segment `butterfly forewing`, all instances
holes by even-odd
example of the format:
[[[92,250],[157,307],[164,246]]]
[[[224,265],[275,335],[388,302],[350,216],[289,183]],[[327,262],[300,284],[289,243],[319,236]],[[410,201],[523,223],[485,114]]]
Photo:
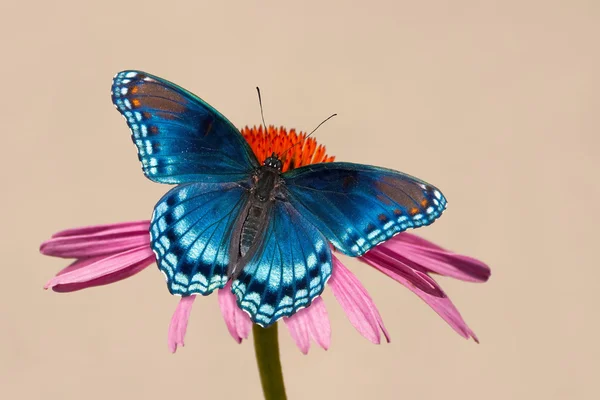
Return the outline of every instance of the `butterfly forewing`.
[[[119,112],[127,119],[145,175],[154,181],[179,185],[167,193],[155,207],[150,228],[151,243],[160,270],[165,274],[170,293],[181,295],[208,294],[232,280],[232,289],[240,306],[258,324],[268,326],[284,316],[291,316],[321,294],[332,272],[331,243],[340,251],[351,256],[360,256],[379,243],[404,230],[430,224],[440,216],[447,202],[439,190],[423,181],[397,171],[351,163],[327,163],[308,165],[280,175],[281,161],[273,155],[260,167],[248,144],[238,131],[227,119],[198,97],[173,83],[140,71],[123,71],[115,76],[112,88],[112,99]]]
[[[322,232],[339,251],[351,256],[360,256],[376,245],[407,229],[430,224],[441,215],[446,205],[446,200],[440,191],[432,185],[411,176],[392,170],[365,165],[339,162],[315,164],[299,168],[284,174],[288,194],[287,199],[305,217]]]
[[[258,163],[248,144],[234,126],[223,116],[200,98],[172,83],[141,71],[122,71],[115,76],[112,87],[112,100],[118,110],[125,118],[131,130],[132,138],[138,149],[138,154],[144,173],[148,178],[161,183],[212,182],[231,182],[246,178],[249,170],[258,167]]]

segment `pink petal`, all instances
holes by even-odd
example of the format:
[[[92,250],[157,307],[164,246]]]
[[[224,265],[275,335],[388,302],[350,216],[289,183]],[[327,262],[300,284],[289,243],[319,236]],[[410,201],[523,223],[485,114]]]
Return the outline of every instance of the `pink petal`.
[[[403,232],[393,237],[390,241],[409,243],[412,244],[428,248],[435,250],[439,250],[446,251],[445,249],[440,246],[421,237],[407,232]]]
[[[387,255],[385,251],[381,246],[377,246],[361,257],[361,259],[393,279],[399,281],[399,277],[403,277],[401,282],[409,282],[417,288],[422,291],[433,296],[440,297],[445,297],[444,292],[434,279],[425,273],[413,268],[402,261],[398,255],[394,258]]]
[[[310,337],[325,350],[329,349],[331,337],[331,330],[330,323],[324,302],[320,296],[313,300],[310,306],[299,311],[289,318],[283,318],[292,337],[300,350],[303,354],[307,354],[310,347]]]
[[[332,275],[328,283],[334,295],[344,310],[353,326],[367,339],[376,344],[380,344],[380,328],[388,342],[390,341],[389,335],[384,325],[380,315],[375,305],[366,290],[355,276],[333,255],[334,265]]]
[[[79,270],[105,258],[107,258],[103,256],[98,256],[94,257],[80,259],[75,261],[68,266],[59,271],[55,276],[63,275],[70,272]],[[46,285],[44,288],[47,289]]]
[[[85,227],[72,228],[58,232],[51,236],[54,238],[70,236],[91,235],[98,233],[113,233],[117,234],[131,232],[138,232],[149,231],[150,221],[147,220],[138,221],[107,224],[87,226]]]
[[[458,333],[466,339],[472,337],[476,343],[480,343],[474,332],[469,328],[459,312],[448,297],[442,298],[435,297],[409,288],[412,291],[422,299]]]
[[[63,288],[56,288],[57,291],[68,291],[79,290],[88,287],[101,285],[118,281],[126,278],[135,274],[154,262],[155,258],[154,254],[149,246],[143,246],[107,257],[95,257],[78,261],[63,270],[56,276],[46,283],[45,289],[54,288],[60,285]]]
[[[386,254],[390,257],[397,260],[402,261],[410,266],[423,272],[432,272],[462,280],[474,282],[484,282],[489,279],[491,272],[490,268],[484,263],[471,257],[450,252],[423,239],[406,233],[402,233],[375,248],[379,251]]]
[[[300,310],[294,315],[288,319],[284,319],[290,333],[297,346],[303,354],[307,354],[309,350],[310,346],[310,337],[306,319],[307,318],[297,317],[304,310]]]
[[[476,342],[479,342],[474,333],[467,325],[458,311],[443,291],[441,296],[435,296],[421,290],[412,283],[413,282],[401,275],[393,273],[393,267],[380,264],[378,259],[366,255],[359,258],[364,262],[387,274],[405,286],[410,290],[417,295],[429,305],[458,333],[465,338],[473,337]]]
[[[116,224],[92,226],[67,230],[57,233],[50,239],[44,242],[40,247],[40,252],[46,255],[67,258],[82,258],[113,254],[115,253],[150,244],[149,229],[149,221],[142,221],[138,222],[133,222]]]
[[[241,309],[237,306],[236,298],[231,291],[231,281],[229,281],[224,288],[219,289],[218,294],[219,306],[229,332],[232,337],[239,343],[241,343],[242,339],[247,339],[252,326],[252,323],[249,316]]]
[[[184,340],[191,309],[196,296],[194,295],[182,297],[173,315],[169,326],[168,337],[168,342],[169,350],[173,353],[175,353],[178,346],[184,346]]]
[[[149,257],[124,269],[111,274],[88,281],[79,283],[71,283],[57,284],[51,287],[53,291],[61,293],[71,292],[98,286],[108,285],[128,278],[140,272],[156,261],[154,257]],[[75,269],[79,269],[93,263],[96,258],[86,259],[76,261],[68,267],[62,270],[59,274],[71,267]],[[50,286],[50,281],[43,287],[47,290]]]

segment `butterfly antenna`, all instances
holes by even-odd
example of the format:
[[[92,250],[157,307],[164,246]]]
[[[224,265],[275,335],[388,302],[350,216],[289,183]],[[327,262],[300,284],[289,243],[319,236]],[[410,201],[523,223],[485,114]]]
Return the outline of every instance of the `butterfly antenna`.
[[[309,138],[312,134],[316,132],[318,128],[324,124],[326,122],[337,115],[337,113],[334,113],[328,117],[319,124],[318,124],[316,128],[315,128],[304,138],[305,140]],[[302,142],[297,142],[289,148],[282,153],[279,157],[282,158],[284,154],[285,154],[295,146],[301,143]]]
[[[257,86],[256,88],[258,95],[259,102],[261,114],[261,116],[264,128],[265,128],[265,133],[267,132],[267,128],[264,117],[263,108],[262,104],[261,93],[259,87]]]
[[[307,135],[305,139],[309,137],[321,126],[326,122],[332,118],[338,115],[336,114],[338,113],[334,113],[321,122],[317,127],[313,129],[313,131]]]

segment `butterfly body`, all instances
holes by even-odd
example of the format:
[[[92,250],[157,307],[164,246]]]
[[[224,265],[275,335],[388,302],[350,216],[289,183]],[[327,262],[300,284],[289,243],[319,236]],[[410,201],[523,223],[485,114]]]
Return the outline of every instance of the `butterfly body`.
[[[230,282],[239,306],[248,313],[255,323],[266,326],[307,306],[322,292],[332,272],[331,245],[339,252],[355,257],[404,230],[430,224],[440,216],[447,201],[437,188],[412,176],[385,168],[342,162],[311,164],[282,173],[282,160],[274,154],[261,165],[240,132],[221,114],[197,96],[172,83],[141,71],[123,71],[115,76],[112,88],[112,101],[128,123],[145,176],[159,183],[177,184],[155,205],[150,228],[151,243],[160,270],[164,273],[171,293],[184,296],[195,294],[207,295]]]
[[[273,154],[252,174],[252,185],[249,190],[249,196],[246,208],[240,213],[234,231],[230,248],[230,261],[227,274],[229,278],[235,280],[249,259],[258,248],[264,236],[266,226],[271,213],[274,202],[283,200],[279,188],[283,181],[281,177],[282,162]]]

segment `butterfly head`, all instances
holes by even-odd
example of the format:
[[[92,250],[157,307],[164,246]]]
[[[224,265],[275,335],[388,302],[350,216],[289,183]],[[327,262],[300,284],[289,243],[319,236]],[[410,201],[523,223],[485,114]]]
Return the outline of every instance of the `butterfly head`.
[[[280,172],[282,171],[283,165],[282,161],[279,159],[277,155],[273,152],[271,156],[265,159],[263,165],[269,167],[273,168]]]

